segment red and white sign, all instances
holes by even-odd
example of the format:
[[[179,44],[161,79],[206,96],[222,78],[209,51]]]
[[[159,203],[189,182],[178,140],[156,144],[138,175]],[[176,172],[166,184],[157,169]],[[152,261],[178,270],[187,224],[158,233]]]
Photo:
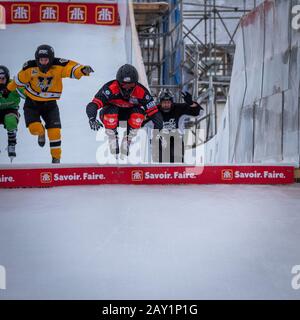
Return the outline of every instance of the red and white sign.
[[[50,172],[41,172],[40,177],[40,182],[43,184],[47,184],[52,183],[52,173]]]
[[[233,180],[233,170],[229,169],[224,169],[223,171],[222,169],[222,174],[221,179],[224,180]]]
[[[10,9],[11,17],[11,21],[14,23],[26,23],[30,22],[31,16],[31,9],[30,4],[26,4],[14,3],[11,6],[11,11]],[[9,23],[9,20],[7,16],[6,21],[6,23]],[[7,9],[6,12],[9,12]]]
[[[112,4],[92,3],[53,2],[24,2],[0,1],[0,5],[5,9],[6,19],[6,24],[19,23],[53,23],[57,22],[74,23],[86,24],[109,25],[119,25],[120,22],[117,3]]]
[[[131,175],[131,179],[133,182],[142,181],[143,181],[144,177],[144,172],[141,170],[132,170]]]
[[[59,6],[57,5],[44,4],[40,5],[40,18],[41,22],[58,22],[59,20]]]
[[[88,12],[87,11],[87,6],[85,5],[77,5],[73,4],[75,5],[69,5],[68,8],[68,23],[86,23],[87,19]]]
[[[112,18],[114,14],[114,7],[111,5],[101,5],[103,6],[98,5],[96,8],[96,15],[95,20],[97,24],[111,24]]]
[[[294,183],[294,168],[286,166],[216,166],[194,167],[177,166],[169,167],[162,166],[158,167],[79,167],[70,168],[57,167],[47,168],[21,169],[0,169],[0,188],[60,186],[73,185],[121,184],[287,184]]]

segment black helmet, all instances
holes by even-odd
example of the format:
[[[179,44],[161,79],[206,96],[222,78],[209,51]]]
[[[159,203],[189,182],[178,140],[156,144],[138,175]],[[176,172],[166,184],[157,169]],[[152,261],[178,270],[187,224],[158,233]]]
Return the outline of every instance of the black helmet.
[[[161,91],[158,98],[159,100],[159,107],[160,111],[165,112],[165,113],[170,112],[173,107],[173,101],[174,97],[172,93],[169,89],[166,89]],[[163,104],[161,103],[165,101],[169,101],[172,103],[168,104]]]
[[[6,86],[9,81],[10,77],[10,73],[7,67],[6,67],[2,65],[0,65],[0,75],[4,75],[6,79],[6,82],[5,84]]]
[[[137,83],[139,79],[139,76],[137,71],[135,67],[129,64],[124,64],[126,65],[121,66],[118,71],[116,77],[116,78],[119,83]]]
[[[38,66],[40,70],[44,73],[46,73],[51,67],[53,63],[55,55],[54,50],[51,46],[47,45],[40,45],[37,49],[35,53],[35,59]],[[49,58],[49,63],[46,65],[44,65],[40,64],[39,59],[42,58]]]
[[[161,103],[163,101],[169,101],[173,102],[174,98],[173,93],[168,89],[164,89],[166,90],[162,90],[159,95],[159,102]]]

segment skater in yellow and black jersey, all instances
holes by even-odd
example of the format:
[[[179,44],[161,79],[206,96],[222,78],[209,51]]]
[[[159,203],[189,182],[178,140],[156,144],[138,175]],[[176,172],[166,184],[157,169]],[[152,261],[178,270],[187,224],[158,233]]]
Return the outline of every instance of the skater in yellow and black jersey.
[[[13,91],[18,87],[24,87],[27,98],[24,105],[24,114],[26,125],[32,135],[38,135],[38,143],[42,148],[45,144],[45,132],[47,129],[53,163],[59,163],[61,156],[61,124],[58,106],[56,100],[60,99],[63,88],[62,79],[68,77],[68,78],[79,79],[83,76],[88,76],[94,70],[89,66],[84,66],[74,61],[64,59],[56,58],[52,47],[47,45],[40,45],[35,52],[35,60],[31,60],[25,63],[22,69],[15,78],[7,87],[8,92]],[[41,119],[45,122],[42,124]]]

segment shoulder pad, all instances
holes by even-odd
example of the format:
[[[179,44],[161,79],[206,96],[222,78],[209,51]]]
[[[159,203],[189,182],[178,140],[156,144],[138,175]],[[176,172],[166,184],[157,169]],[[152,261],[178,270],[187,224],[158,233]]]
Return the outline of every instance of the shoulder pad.
[[[138,83],[137,84],[134,90],[134,94],[140,99],[145,99],[147,101],[153,100],[153,98],[149,92],[147,88],[145,88],[142,84]]]
[[[53,65],[66,66],[69,62],[69,60],[61,58],[54,58]]]
[[[36,61],[34,60],[30,60],[26,62],[25,62],[23,66],[22,70],[25,70],[30,68],[37,67]]]
[[[103,90],[109,89],[110,90],[112,94],[118,94],[120,92],[119,85],[117,80],[114,80],[110,81],[103,86],[102,89]]]
[[[110,81],[106,83],[105,83],[103,87],[105,86],[109,87],[111,85],[118,85],[118,81],[116,80],[112,80]]]
[[[138,82],[137,85],[138,86],[144,90],[145,92],[145,94],[150,94],[151,95],[149,91],[145,86]]]

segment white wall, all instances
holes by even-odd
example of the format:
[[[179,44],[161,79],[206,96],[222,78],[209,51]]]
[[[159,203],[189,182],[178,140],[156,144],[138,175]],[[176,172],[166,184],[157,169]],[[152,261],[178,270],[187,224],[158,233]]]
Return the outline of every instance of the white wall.
[[[299,165],[299,70],[300,55],[299,42],[300,38],[299,33],[291,29],[291,8],[294,1],[274,0],[269,0],[243,18],[236,36],[236,50],[228,101],[224,110],[223,119],[223,125],[219,130],[217,135],[206,147],[207,161],[223,163],[288,163]]]

